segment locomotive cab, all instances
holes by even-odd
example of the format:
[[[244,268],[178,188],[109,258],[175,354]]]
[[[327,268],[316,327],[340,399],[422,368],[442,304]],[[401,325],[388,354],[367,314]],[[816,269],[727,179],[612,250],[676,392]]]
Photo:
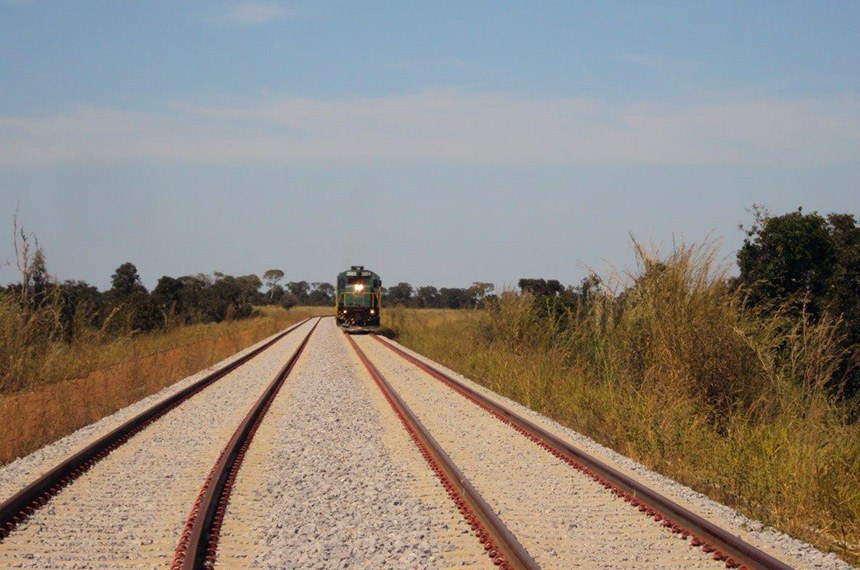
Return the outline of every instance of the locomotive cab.
[[[362,266],[353,266],[348,270],[339,274],[337,280],[337,288],[335,300],[336,318],[339,325],[343,327],[378,327],[380,323],[380,313],[381,305],[380,301],[382,284],[381,279],[378,275]]]

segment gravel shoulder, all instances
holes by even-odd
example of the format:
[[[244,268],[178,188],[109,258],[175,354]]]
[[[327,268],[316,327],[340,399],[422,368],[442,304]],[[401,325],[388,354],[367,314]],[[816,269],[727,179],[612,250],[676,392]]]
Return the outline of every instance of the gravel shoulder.
[[[806,543],[785,534],[748,517],[636,462],[595,441],[487,388],[391,339],[382,339],[440,370],[571,444],[624,473],[646,484],[651,488],[681,505],[740,537],[744,540],[799,570],[849,570],[853,567],[832,553],[825,553]],[[424,375],[428,382],[439,382],[429,376]]]
[[[162,568],[168,566],[182,526],[208,470],[254,400],[296,348],[313,323],[306,323],[260,355],[194,396],[149,426],[92,468],[38,511],[0,544],[0,566],[18,568]],[[30,468],[31,473],[36,473],[52,458],[62,458],[152,402],[140,402],[111,417],[72,435],[43,451]],[[155,396],[154,401],[194,381],[191,377]],[[28,458],[9,466],[21,471]]]

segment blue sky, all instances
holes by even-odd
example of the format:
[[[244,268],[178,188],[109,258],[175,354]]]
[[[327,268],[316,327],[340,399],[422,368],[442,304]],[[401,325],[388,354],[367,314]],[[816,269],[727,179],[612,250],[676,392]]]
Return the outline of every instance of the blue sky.
[[[590,267],[631,265],[630,234],[668,246],[676,239],[722,238],[728,259],[743,237],[736,227],[754,202],[779,212],[802,206],[807,210],[860,212],[860,2],[438,2],[426,5],[400,2],[49,2],[45,0],[0,0],[0,224],[9,224],[17,203],[25,226],[37,233],[58,278],[82,278],[105,287],[115,266],[134,260],[149,287],[162,275],[220,271],[249,273],[282,266],[290,279],[329,280],[345,265],[365,262],[391,281],[460,286],[479,280],[513,284],[521,276],[542,276],[577,282]],[[12,255],[11,244],[0,241],[0,261]],[[13,271],[0,268],[0,283],[14,279]]]

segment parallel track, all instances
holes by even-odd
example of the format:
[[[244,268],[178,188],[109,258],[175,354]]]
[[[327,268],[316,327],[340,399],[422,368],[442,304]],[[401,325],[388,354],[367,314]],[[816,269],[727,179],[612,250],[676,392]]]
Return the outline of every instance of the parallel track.
[[[319,318],[291,357],[248,412],[222,451],[203,484],[186,522],[174,555],[171,570],[189,570],[214,567],[220,530],[232,487],[245,455],[257,429],[282,386],[297,362],[319,323]]]
[[[204,389],[262,353],[290,333],[311,319],[304,319],[243,356],[214,371],[196,382],[134,417],[66,459],[9,498],[0,505],[0,542],[20,524],[26,520],[72,482],[131,438],[161,417]]]
[[[461,395],[557,458],[589,477],[615,495],[672,532],[690,539],[690,545],[712,555],[714,559],[725,563],[726,567],[753,570],[792,570],[789,566],[689,510],[568,443],[432,366],[373,334],[371,338]]]
[[[359,358],[403,424],[410,436],[473,531],[486,552],[496,566],[503,569],[520,570],[537,570],[539,566],[441,447],[436,441],[377,368],[373,365],[351,336],[347,335],[349,342]]]
[[[373,340],[462,396],[545,451],[588,477],[659,525],[685,539],[691,547],[699,548],[727,567],[751,570],[792,570],[789,566],[558,437],[428,363],[372,333]],[[242,420],[205,479],[187,518],[174,553],[171,570],[210,568],[215,564],[220,531],[232,487],[249,446],[266,413],[312,337],[321,319],[318,319]],[[538,564],[472,484],[350,335],[346,335],[349,343],[457,508],[494,564],[500,568],[537,570]],[[59,464],[0,505],[0,542],[40,507],[95,464],[166,413],[249,361],[310,320],[306,318],[248,353],[146,410]],[[511,432],[512,442],[519,439]]]

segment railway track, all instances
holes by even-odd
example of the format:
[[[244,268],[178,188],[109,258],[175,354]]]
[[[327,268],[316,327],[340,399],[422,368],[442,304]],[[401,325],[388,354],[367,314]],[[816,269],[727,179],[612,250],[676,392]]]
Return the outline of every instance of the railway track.
[[[503,405],[474,386],[446,374],[434,364],[376,335],[342,335],[331,319],[305,320],[126,422],[49,471],[1,504],[0,567],[141,567],[181,569],[224,567],[373,567],[446,568],[461,566],[511,569],[586,568],[788,569],[787,565]]]
[[[296,347],[296,333],[313,325],[305,319],[135,416],[50,469],[0,504],[0,565],[25,564],[37,567],[69,566],[104,567],[113,559],[121,566],[159,565],[171,555],[184,517],[176,512],[190,489],[198,489],[204,475],[199,472],[207,457],[214,454],[232,417],[241,411],[236,405],[260,394],[256,387],[272,377]]]
[[[204,482],[182,532],[171,566],[173,570],[189,570],[214,566],[221,527],[232,487],[247,450],[259,426],[282,386],[304,350],[319,323],[319,318],[290,358],[248,412],[219,456]]]
[[[224,516],[215,567],[300,568],[449,568],[465,565],[472,568],[495,567],[469,535],[471,531],[376,388],[350,352],[346,338],[331,319],[323,321],[299,364],[263,421],[239,471]]]
[[[352,337],[348,337],[350,343],[368,372],[374,380],[395,412],[401,420],[405,428],[446,491],[495,565],[502,569],[535,570],[540,567],[523,547],[426,428],[398,394],[392,386],[367,357]]]

